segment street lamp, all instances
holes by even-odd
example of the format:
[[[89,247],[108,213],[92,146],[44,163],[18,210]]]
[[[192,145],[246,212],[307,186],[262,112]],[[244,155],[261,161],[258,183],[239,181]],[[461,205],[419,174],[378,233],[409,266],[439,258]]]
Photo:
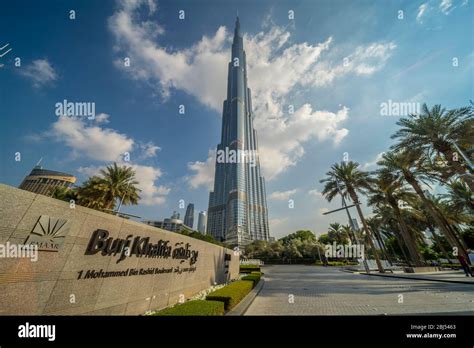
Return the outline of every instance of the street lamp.
[[[323,213],[323,215],[327,215],[341,210],[345,210],[347,214],[349,221],[349,226],[350,226],[353,233],[353,237],[355,242],[358,244],[360,244],[359,240],[355,231],[355,227],[349,211],[349,208],[356,206],[356,204],[353,204],[349,206],[347,206],[344,196],[341,191],[338,180],[336,178],[336,184],[338,192],[341,196],[342,200],[342,205],[343,207],[341,208]],[[369,269],[366,259],[364,254],[363,256],[363,264],[365,269],[367,273],[370,273],[370,267]],[[365,247],[364,249],[364,253],[365,255]]]

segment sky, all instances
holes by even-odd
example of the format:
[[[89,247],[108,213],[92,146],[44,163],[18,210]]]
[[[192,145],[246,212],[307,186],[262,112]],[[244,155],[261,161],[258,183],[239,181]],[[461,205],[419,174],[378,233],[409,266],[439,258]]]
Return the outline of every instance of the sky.
[[[347,223],[344,212],[323,216],[323,212],[340,207],[340,201],[327,202],[321,194],[323,184],[319,183],[332,164],[346,158],[358,162],[363,170],[374,170],[381,153],[389,149],[399,116],[394,110],[388,116],[381,111],[383,103],[415,103],[440,104],[447,108],[466,106],[473,97],[474,33],[472,0],[351,1],[347,0],[279,1],[140,0],[130,1],[42,1],[8,0],[2,2],[0,14],[1,49],[0,56],[11,48],[0,60],[0,183],[17,186],[39,160],[44,168],[70,173],[78,177],[78,185],[102,168],[114,162],[133,166],[142,191],[139,205],[122,207],[122,212],[138,215],[144,220],[168,218],[175,209],[184,217],[185,210],[178,202],[194,203],[196,212],[207,210],[209,193],[214,181],[215,150],[220,138],[222,105],[226,92],[227,71],[235,17],[239,14],[248,64],[248,81],[252,94],[261,165],[266,184],[271,236],[278,238],[301,229],[309,229],[318,234],[325,233],[331,222]],[[57,107],[65,100],[94,106],[94,114],[58,117]],[[364,205],[365,214],[372,210]]]

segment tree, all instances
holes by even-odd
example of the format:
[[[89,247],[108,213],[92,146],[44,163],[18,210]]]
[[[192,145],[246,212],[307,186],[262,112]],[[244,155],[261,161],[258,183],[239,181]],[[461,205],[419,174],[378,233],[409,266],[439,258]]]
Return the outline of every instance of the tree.
[[[456,174],[467,183],[471,191],[474,191],[474,179],[472,175],[472,170],[468,170],[467,162],[463,164],[462,156],[456,152],[454,145],[457,144],[463,151],[468,150],[467,147],[472,145],[472,139],[474,139],[474,111],[472,106],[447,111],[439,105],[436,105],[430,110],[427,105],[423,104],[421,115],[410,115],[409,117],[401,118],[396,124],[402,127],[391,137],[401,140],[393,148],[396,150],[417,149],[421,149],[429,154],[442,154],[448,165],[448,175]]]
[[[61,186],[57,187],[54,187],[51,191],[51,197],[57,199],[69,202],[69,201],[73,200],[73,201],[77,202],[77,190],[76,188],[72,188]]]
[[[120,200],[122,204],[126,205],[131,204],[138,204],[140,190],[135,186],[139,183],[135,179],[135,172],[132,167],[123,166],[119,167],[115,162],[114,164],[105,168],[100,171],[101,176],[94,176],[89,178],[78,190],[78,194],[79,204],[91,208],[110,211],[114,209],[117,200]]]
[[[353,244],[357,244],[357,240],[356,240],[354,231],[352,229],[349,225],[343,225],[341,228],[341,229],[345,236],[346,235],[349,240],[352,240]]]
[[[112,166],[108,166],[100,171],[103,177],[99,186],[102,190],[105,209],[113,209],[117,199],[122,200],[122,203],[126,205],[131,204],[138,204],[140,190],[135,185],[139,184],[135,179],[135,172],[132,167],[122,166],[120,168],[115,162]]]
[[[322,193],[329,202],[337,195],[341,194],[345,197],[350,197],[355,205],[364,230],[368,237],[368,241],[373,253],[379,271],[384,272],[378,253],[373,242],[371,233],[368,227],[360,206],[360,203],[358,193],[366,194],[369,189],[372,182],[373,181],[367,173],[358,169],[359,164],[351,161],[347,162],[344,162],[333,164],[330,171],[326,173],[327,177],[319,181],[326,184]]]
[[[294,240],[307,241],[316,242],[316,238],[312,231],[306,230],[300,230],[288,235],[279,239],[283,243],[283,245],[287,245],[289,243]]]
[[[423,203],[423,206],[439,228],[441,229],[452,246],[457,248],[461,253],[467,257],[465,249],[456,236],[454,231],[446,220],[435,206],[421,187],[421,183],[427,184],[431,182],[435,176],[431,172],[430,166],[426,164],[426,156],[418,149],[413,149],[409,150],[403,150],[388,152],[384,154],[378,164],[384,167],[395,176],[402,176],[413,188]]]
[[[345,231],[342,229],[342,225],[336,222],[330,224],[328,232],[328,236],[330,241],[330,243],[335,242],[337,243],[335,244],[346,244],[350,241]]]
[[[331,239],[330,239],[328,234],[321,234],[318,239],[318,242],[325,245],[329,244],[333,244],[332,243]]]
[[[469,188],[466,184],[459,180],[450,182],[447,190],[447,194],[442,195],[443,198],[449,201],[449,205],[455,212],[460,213],[467,213],[474,214],[474,206],[473,193],[469,189]]]
[[[386,169],[380,169],[374,182],[375,184],[371,190],[371,194],[367,204],[378,206],[389,205],[400,227],[401,235],[409,253],[410,259],[416,266],[420,266],[424,265],[423,257],[419,251],[415,240],[402,217],[401,210],[401,204],[414,199],[414,194],[406,189],[402,180]]]
[[[102,178],[96,176],[92,176],[85,181],[77,190],[78,204],[90,208],[100,210],[104,209],[103,189],[102,182]]]

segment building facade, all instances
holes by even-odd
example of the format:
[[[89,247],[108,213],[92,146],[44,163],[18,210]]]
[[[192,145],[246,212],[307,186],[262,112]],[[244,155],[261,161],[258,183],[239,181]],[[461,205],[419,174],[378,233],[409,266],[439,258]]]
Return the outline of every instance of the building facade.
[[[206,211],[202,211],[199,213],[198,220],[198,232],[203,233],[201,234],[206,234],[207,220],[207,215]]]
[[[194,218],[194,205],[193,203],[189,203],[187,207],[184,219],[184,224],[192,229],[193,228]]]
[[[21,189],[40,194],[50,196],[52,195],[54,189],[58,187],[71,187],[76,181],[76,177],[72,175],[65,173],[44,169],[38,165],[33,168],[33,169],[29,175],[23,180],[19,187]]]
[[[164,220],[160,221],[153,220],[143,221],[145,224],[173,232],[180,233],[184,231],[188,232],[192,232],[191,228],[184,224],[182,220],[180,220],[180,214],[175,211],[171,217],[169,218],[165,218]]]
[[[240,23],[237,17],[232,48],[231,60],[228,65],[227,98],[223,104],[223,111],[221,141],[217,148],[216,165],[214,187],[209,197],[208,219],[207,232],[219,241],[223,241],[232,246],[243,246],[253,240],[269,240],[268,214],[266,201],[265,182],[261,174],[258,152],[257,134],[253,126],[254,115],[252,110],[251,91],[247,86],[246,54],[243,45],[243,39],[240,32]]]

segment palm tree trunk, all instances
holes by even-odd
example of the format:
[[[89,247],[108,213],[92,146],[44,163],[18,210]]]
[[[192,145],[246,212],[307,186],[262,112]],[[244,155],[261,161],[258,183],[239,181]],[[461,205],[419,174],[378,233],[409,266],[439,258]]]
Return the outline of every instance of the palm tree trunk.
[[[384,255],[391,265],[392,264],[393,264],[391,259],[388,254],[386,247],[380,234],[378,230],[374,228],[373,227],[373,232],[377,240],[381,247],[381,249]]]
[[[407,255],[405,249],[405,244],[402,238],[400,230],[398,232],[394,232],[396,240],[404,258],[408,266],[411,266],[411,260]],[[401,227],[399,226],[398,226],[399,228]]]
[[[452,232],[449,227],[438,214],[436,207],[433,204],[425,195],[419,184],[416,179],[412,176],[405,173],[405,178],[410,185],[414,188],[415,192],[419,195],[425,206],[429,215],[430,215],[446,237],[448,241],[452,247],[456,247],[458,251],[468,259],[468,256],[466,251],[456,237]]]
[[[408,229],[406,224],[401,215],[400,209],[399,209],[397,204],[393,202],[389,202],[395,212],[396,218],[399,224],[401,234],[409,253],[411,261],[417,266],[424,266],[424,261],[422,256],[419,252],[416,246],[416,242]]]
[[[451,263],[449,255],[442,244],[442,242],[440,238],[437,233],[436,234],[433,227],[430,227],[430,231],[433,236],[435,240],[438,244],[442,253],[443,253],[446,258],[448,262],[448,263],[452,264]]]
[[[379,257],[378,251],[377,251],[373,242],[372,237],[361,209],[357,194],[356,194],[354,190],[348,188],[349,194],[355,205],[360,219],[363,225],[364,230],[368,238],[368,241],[374,255],[375,260],[377,265],[377,267],[380,273],[384,273],[385,272]]]

